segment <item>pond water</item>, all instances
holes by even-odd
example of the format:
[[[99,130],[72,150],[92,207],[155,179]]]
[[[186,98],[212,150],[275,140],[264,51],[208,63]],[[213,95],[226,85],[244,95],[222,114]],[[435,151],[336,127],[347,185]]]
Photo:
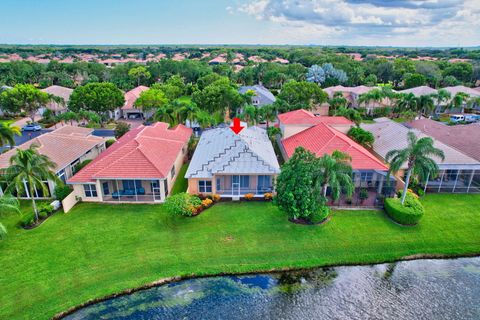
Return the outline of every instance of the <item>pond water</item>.
[[[154,288],[106,301],[83,309],[71,315],[66,319],[299,319],[463,319],[480,319],[480,257],[445,260],[420,260],[368,266],[354,266],[327,268],[320,268],[308,271],[289,272],[274,274],[216,277],[187,280]]]

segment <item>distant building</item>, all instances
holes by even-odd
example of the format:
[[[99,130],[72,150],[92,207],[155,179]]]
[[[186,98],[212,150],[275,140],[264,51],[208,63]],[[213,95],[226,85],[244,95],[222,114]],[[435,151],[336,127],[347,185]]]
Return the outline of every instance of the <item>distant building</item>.
[[[146,114],[141,110],[135,107],[135,102],[139,97],[141,93],[149,89],[149,87],[143,86],[139,86],[129,91],[124,94],[125,101],[124,105],[121,109],[122,116],[126,119],[143,119],[148,118],[151,114]]]
[[[42,115],[46,108],[47,109],[52,111],[56,115],[60,114],[67,111],[67,106],[71,95],[73,91],[73,89],[60,86],[56,85],[53,85],[41,90],[42,91],[55,96],[63,99],[63,103],[54,101],[49,102],[43,109],[38,112]]]
[[[263,85],[259,84],[258,85],[250,86],[244,86],[240,87],[239,92],[243,94],[244,94],[248,91],[251,90],[255,92],[255,96],[252,97],[252,105],[256,106],[257,107],[261,107],[265,105],[273,104],[276,100],[275,96],[266,88]]]

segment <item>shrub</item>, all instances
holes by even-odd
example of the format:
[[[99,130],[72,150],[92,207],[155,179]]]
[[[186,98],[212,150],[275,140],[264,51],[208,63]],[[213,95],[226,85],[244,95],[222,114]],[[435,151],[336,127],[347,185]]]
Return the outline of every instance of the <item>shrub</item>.
[[[53,206],[49,204],[45,203],[42,203],[38,205],[38,211],[39,217],[44,218],[45,218],[52,214],[54,210]]]
[[[29,213],[24,214],[20,221],[20,225],[23,227],[27,227],[33,225],[35,220],[35,217],[33,212],[29,212]]]
[[[211,200],[213,200],[213,202],[218,202],[221,198],[221,196],[217,194],[212,194],[211,196]]]
[[[330,210],[328,206],[323,206],[319,208],[319,210],[311,214],[310,218],[309,216],[309,221],[314,224],[320,223],[324,221],[328,216],[330,212]]]
[[[266,193],[264,194],[264,198],[267,202],[268,201],[272,200],[273,196],[273,194],[271,193]]]
[[[244,199],[245,197],[245,200],[249,201],[253,199],[254,198],[254,194],[250,193],[246,194],[245,193]]]
[[[114,144],[116,141],[115,139],[109,139],[105,141],[106,148],[107,148]]]
[[[74,169],[75,169],[75,172],[78,172],[79,171],[89,164],[92,160],[93,159],[87,159],[82,162],[77,164]]]
[[[362,188],[359,193],[359,197],[361,201],[368,199],[369,196],[368,191],[366,188]]]
[[[55,198],[60,201],[63,201],[72,191],[71,187],[67,185],[63,184],[56,185],[54,192]]]
[[[406,225],[413,225],[417,224],[424,214],[424,210],[423,206],[419,200],[411,193],[407,193],[404,204],[402,206],[400,198],[389,198],[385,199],[385,209],[388,215],[395,221],[401,224]]]
[[[203,207],[206,208],[207,208],[213,204],[213,200],[212,200],[208,198],[204,200],[201,201],[203,202],[201,202]]]
[[[118,139],[128,132],[130,129],[130,124],[129,124],[125,122],[119,122],[116,127],[114,131],[115,137]]]
[[[417,193],[419,197],[423,197],[425,195],[425,191],[423,189],[419,188],[417,191]]]
[[[191,216],[198,212],[197,208],[203,204],[199,197],[195,196],[185,193],[178,193],[167,198],[165,202],[165,207],[172,215]]]

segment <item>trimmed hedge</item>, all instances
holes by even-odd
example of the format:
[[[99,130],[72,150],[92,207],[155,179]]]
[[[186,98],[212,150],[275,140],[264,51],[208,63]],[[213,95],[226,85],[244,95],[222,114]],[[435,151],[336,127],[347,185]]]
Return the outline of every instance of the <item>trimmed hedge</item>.
[[[309,218],[309,221],[313,224],[317,224],[322,222],[329,216],[330,212],[330,208],[328,206],[324,206],[320,208],[318,209],[320,210],[313,212]]]
[[[423,216],[424,214],[424,210],[423,206],[420,202],[416,197],[416,196],[408,192],[403,206],[400,198],[387,198],[384,203],[385,209],[387,213],[392,219],[398,223],[405,225],[416,225]]]

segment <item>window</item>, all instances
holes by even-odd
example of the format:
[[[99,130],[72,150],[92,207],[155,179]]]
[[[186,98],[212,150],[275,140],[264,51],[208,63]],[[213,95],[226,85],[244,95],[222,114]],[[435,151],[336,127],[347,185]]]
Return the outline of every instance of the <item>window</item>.
[[[258,190],[261,191],[269,191],[271,187],[271,181],[270,176],[266,175],[259,175],[258,178]]]
[[[60,171],[57,175],[60,180],[64,183],[66,183],[65,171],[64,169]]]
[[[168,183],[166,179],[164,179],[163,182],[164,182],[164,186],[165,196],[169,195],[168,194]]]
[[[249,188],[249,178],[251,177],[244,175],[242,176],[240,176],[240,188]]]
[[[212,181],[210,180],[199,180],[198,185],[200,194],[201,193],[211,193],[212,191]]]
[[[109,184],[108,182],[104,182],[102,185],[103,190],[103,194],[105,195],[109,195],[110,194],[109,189]]]
[[[222,189],[221,186],[221,178],[217,177],[216,182],[216,188],[217,192]]]
[[[133,190],[137,189],[142,188],[142,185],[141,180],[124,180],[122,181],[123,189],[126,190]]]
[[[157,192],[156,189],[160,188],[159,187],[159,182],[158,180],[154,180],[150,182],[152,193]]]
[[[361,181],[361,182],[372,181],[373,177],[373,172],[362,172],[360,173]]]
[[[172,168],[170,173],[172,178],[174,177],[176,172],[175,171],[175,164]]]
[[[93,184],[86,184],[84,185],[85,197],[96,197],[98,196],[96,188],[97,187]]]

